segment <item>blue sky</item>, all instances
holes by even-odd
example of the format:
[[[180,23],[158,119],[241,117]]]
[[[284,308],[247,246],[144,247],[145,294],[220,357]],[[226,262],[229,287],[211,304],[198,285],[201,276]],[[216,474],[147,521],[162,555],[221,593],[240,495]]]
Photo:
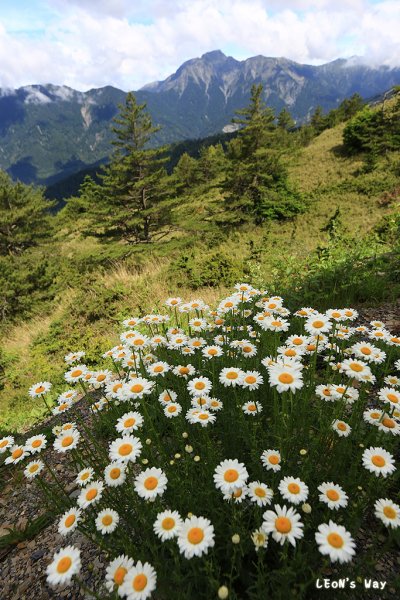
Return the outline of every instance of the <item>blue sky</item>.
[[[81,90],[111,84],[126,90],[138,88],[151,81],[164,78],[174,71],[183,61],[218,48],[240,60],[258,54],[269,56],[284,56],[302,63],[320,64],[344,56],[359,55],[372,64],[400,65],[400,45],[398,41],[400,28],[400,0],[125,0],[0,0],[0,87],[15,87],[35,83],[49,83],[64,84]]]

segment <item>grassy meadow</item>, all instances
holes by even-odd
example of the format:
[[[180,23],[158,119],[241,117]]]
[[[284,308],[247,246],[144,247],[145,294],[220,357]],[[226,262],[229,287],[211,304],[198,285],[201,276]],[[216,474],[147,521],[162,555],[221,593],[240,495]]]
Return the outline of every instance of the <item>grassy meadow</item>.
[[[89,364],[115,340],[115,324],[133,311],[141,313],[158,307],[166,294],[178,293],[186,298],[201,296],[206,302],[214,300],[240,279],[250,280],[288,298],[293,307],[298,303],[310,304],[321,310],[331,305],[372,304],[398,296],[399,277],[392,254],[398,208],[397,196],[386,199],[386,195],[398,187],[400,179],[395,167],[400,155],[395,152],[380,160],[375,170],[364,173],[362,155],[348,156],[341,151],[343,124],[324,131],[307,146],[287,155],[289,179],[303,193],[307,207],[304,213],[285,221],[271,221],[261,226],[248,224],[227,233],[222,231],[217,221],[223,199],[220,177],[189,190],[174,209],[176,228],[157,243],[128,246],[118,241],[104,243],[96,238],[81,234],[86,224],[84,211],[77,216],[72,202],[59,213],[56,233],[44,248],[44,253],[58,257],[53,279],[56,291],[51,299],[34,302],[32,315],[21,322],[3,327],[1,349],[3,386],[0,392],[0,418],[4,431],[19,431],[31,425],[44,414],[41,404],[27,399],[26,393],[31,381],[48,378],[62,389],[63,354],[78,347],[85,349]],[[339,214],[329,229],[329,222],[338,210]]]

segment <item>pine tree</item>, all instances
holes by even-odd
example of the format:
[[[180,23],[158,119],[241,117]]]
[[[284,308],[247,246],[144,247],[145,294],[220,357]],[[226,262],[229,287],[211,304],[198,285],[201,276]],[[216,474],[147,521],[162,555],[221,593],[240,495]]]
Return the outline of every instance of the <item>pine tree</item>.
[[[279,128],[286,130],[286,131],[291,129],[295,126],[295,122],[292,117],[290,112],[285,108],[283,108],[279,114],[278,117],[277,124]]]
[[[166,147],[161,147],[153,149],[148,147],[151,138],[161,128],[152,124],[151,118],[146,110],[146,103],[138,104],[133,93],[128,93],[125,105],[120,105],[120,115],[114,119],[113,131],[116,137],[113,144],[116,149],[111,161],[101,176],[102,183],[98,186],[94,184],[84,189],[93,218],[92,234],[121,238],[128,243],[148,242],[161,233],[161,229],[170,223],[173,200],[169,198],[169,184],[164,166]]]
[[[54,203],[44,198],[42,190],[19,182],[13,182],[7,174],[0,171],[0,256],[14,256],[19,255],[29,248],[38,245],[43,238],[50,235],[49,212]]]
[[[253,85],[249,106],[237,112],[241,116],[233,121],[241,125],[237,136],[229,143],[227,156],[229,160],[226,179],[224,187],[227,193],[225,200],[225,211],[223,215],[223,221],[230,225],[239,225],[246,222],[253,221],[258,224],[269,218],[283,218],[291,216],[303,208],[300,196],[289,188],[287,172],[281,161],[281,151],[278,146],[274,114],[272,110],[265,105],[262,99],[262,85]]]

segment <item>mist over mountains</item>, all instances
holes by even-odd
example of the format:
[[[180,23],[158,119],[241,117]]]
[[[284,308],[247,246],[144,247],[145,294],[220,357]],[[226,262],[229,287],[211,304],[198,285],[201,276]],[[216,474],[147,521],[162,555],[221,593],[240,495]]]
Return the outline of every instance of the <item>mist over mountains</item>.
[[[254,83],[263,83],[265,100],[278,113],[284,106],[289,109],[297,123],[304,123],[319,104],[326,112],[336,107],[345,98],[357,92],[365,98],[373,97],[400,83],[400,68],[372,67],[364,64],[357,58],[341,59],[319,66],[303,65],[287,59],[258,56],[239,61],[217,50],[183,63],[176,72],[163,81],[150,83],[136,92],[139,103],[145,102],[154,122],[162,126],[154,140],[155,144],[205,137],[221,131],[229,125],[236,110],[248,104],[251,87]],[[118,103],[124,103],[126,92],[111,86],[80,92],[67,87],[48,84],[24,86],[16,90],[0,89],[0,167],[22,181],[48,184],[85,168],[106,161],[112,149],[110,123],[118,111]]]

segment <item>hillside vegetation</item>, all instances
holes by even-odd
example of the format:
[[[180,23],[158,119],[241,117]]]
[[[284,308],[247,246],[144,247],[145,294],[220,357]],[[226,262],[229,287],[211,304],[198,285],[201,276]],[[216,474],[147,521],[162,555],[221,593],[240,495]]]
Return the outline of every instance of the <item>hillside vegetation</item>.
[[[290,309],[303,302],[319,308],[365,303],[372,304],[397,297],[400,289],[399,236],[400,155],[397,130],[393,129],[394,115],[400,115],[400,102],[396,97],[383,107],[367,110],[380,112],[380,127],[391,134],[374,144],[370,119],[361,119],[365,139],[372,140],[358,148],[351,145],[351,129],[360,128],[360,106],[346,114],[331,110],[329,117],[315,114],[313,124],[292,132],[282,114],[280,124],[263,104],[255,86],[250,104],[239,116],[242,128],[225,148],[220,144],[203,147],[197,160],[184,152],[170,175],[164,168],[168,149],[148,150],[143,147],[155,130],[142,107],[129,97],[115,125],[116,153],[97,182],[86,178],[78,197],[70,198],[57,214],[51,214],[52,203],[44,199],[42,191],[11,182],[4,174],[0,181],[0,242],[2,343],[0,353],[0,417],[2,430],[22,430],[44,414],[41,403],[27,400],[27,391],[32,382],[46,377],[63,391],[64,355],[73,350],[85,350],[88,366],[96,364],[99,356],[118,341],[116,325],[122,318],[157,309],[168,294],[214,301],[238,280],[246,280],[286,297]],[[127,132],[140,122],[143,139],[133,143]],[[140,165],[140,178],[131,176]]]

